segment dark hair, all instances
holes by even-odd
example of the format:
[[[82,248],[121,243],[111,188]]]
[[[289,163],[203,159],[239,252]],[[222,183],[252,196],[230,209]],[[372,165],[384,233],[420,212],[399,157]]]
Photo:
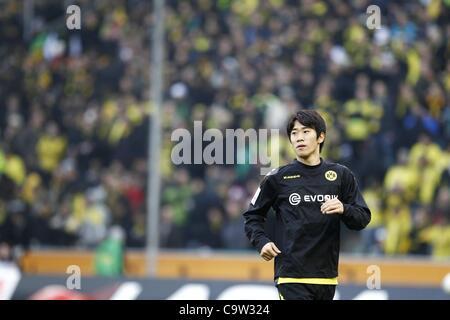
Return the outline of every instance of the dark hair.
[[[318,138],[321,132],[322,133],[326,134],[326,125],[325,121],[321,115],[317,111],[313,110],[302,110],[293,115],[292,115],[288,122],[287,127],[287,134],[290,141],[290,136],[295,124],[295,121],[297,121],[304,126],[310,128],[314,129],[316,132]],[[320,152],[322,149],[324,144],[324,140],[320,145]]]

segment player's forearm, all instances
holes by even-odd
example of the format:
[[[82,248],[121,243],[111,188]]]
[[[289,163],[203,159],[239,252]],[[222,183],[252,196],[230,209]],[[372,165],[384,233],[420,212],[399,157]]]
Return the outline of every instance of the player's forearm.
[[[262,248],[268,243],[272,241],[272,240],[269,239],[264,232],[256,234],[255,234],[253,239],[250,240],[252,244],[257,250],[259,252],[261,252]]]
[[[245,219],[245,224],[244,226],[245,232],[252,245],[260,252],[263,246],[267,243],[271,241],[267,236],[265,232],[264,224],[264,220],[262,217],[254,216],[249,216],[248,214],[244,214]]]
[[[358,206],[356,205],[344,204],[344,211],[342,215],[342,220],[346,226],[350,229],[355,230],[360,230],[366,227],[370,221],[371,217],[371,211],[366,207]]]

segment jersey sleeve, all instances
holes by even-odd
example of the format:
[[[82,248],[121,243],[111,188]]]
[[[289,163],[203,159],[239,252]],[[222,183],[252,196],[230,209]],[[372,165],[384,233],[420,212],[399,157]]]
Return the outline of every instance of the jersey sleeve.
[[[348,228],[354,230],[360,230],[366,227],[371,219],[371,213],[359,189],[357,181],[353,174],[348,168],[344,167],[343,177],[342,182],[341,188],[342,192],[342,202],[344,207],[344,211],[341,217],[341,219]]]
[[[269,174],[265,177],[260,186],[255,193],[252,199],[248,209],[243,215],[245,220],[244,225],[245,232],[252,245],[257,248],[258,252],[261,252],[262,247],[266,244],[271,241],[266,234],[264,224],[269,210],[276,200],[277,194],[275,177]]]

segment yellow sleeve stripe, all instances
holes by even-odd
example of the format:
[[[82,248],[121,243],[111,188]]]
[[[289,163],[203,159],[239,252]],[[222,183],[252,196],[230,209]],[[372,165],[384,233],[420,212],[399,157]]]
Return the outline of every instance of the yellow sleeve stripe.
[[[277,284],[296,283],[312,284],[327,285],[336,285],[338,284],[337,277],[335,278],[289,278],[279,277],[277,281]]]

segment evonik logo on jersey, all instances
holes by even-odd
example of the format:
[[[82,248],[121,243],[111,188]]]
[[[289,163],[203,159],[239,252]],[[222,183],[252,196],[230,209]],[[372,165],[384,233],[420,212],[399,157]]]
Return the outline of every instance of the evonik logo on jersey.
[[[297,205],[301,202],[324,202],[329,200],[338,198],[338,196],[336,195],[325,195],[321,194],[311,195],[303,195],[303,198],[300,194],[296,193],[292,193],[289,197],[289,203],[292,205]]]

